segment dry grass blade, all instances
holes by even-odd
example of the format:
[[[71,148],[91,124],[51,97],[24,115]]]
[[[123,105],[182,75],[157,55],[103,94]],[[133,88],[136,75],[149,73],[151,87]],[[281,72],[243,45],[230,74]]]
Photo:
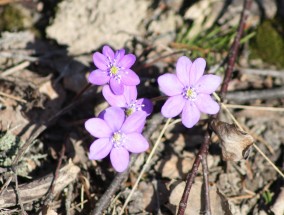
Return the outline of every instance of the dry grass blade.
[[[2,96],[15,100],[23,103],[27,103],[27,101],[23,99],[10,95],[2,92],[0,92],[0,96]]]
[[[273,168],[273,169],[279,173],[282,178],[284,178],[284,174],[283,173],[264,153],[256,144],[253,144],[254,147],[266,160]],[[222,103],[221,104],[222,108],[226,111],[235,124],[240,128],[238,129],[244,130],[240,124],[230,111],[227,107],[226,104]],[[216,100],[220,102],[221,101],[219,96],[215,93],[213,93],[213,94],[216,99]]]
[[[230,104],[229,104],[225,104],[227,108],[238,109],[247,109],[251,110],[266,111],[280,112],[284,112],[284,108],[270,107],[253,106],[240,105]]]
[[[144,165],[141,172],[140,173],[135,183],[122,208],[119,214],[120,215],[122,215],[127,205],[131,198],[139,183],[143,175],[148,167],[148,166],[150,163],[152,158],[155,153],[157,148],[161,141],[161,139],[165,132],[168,127],[171,120],[171,118],[169,118],[164,126],[151,151],[151,152],[148,157],[145,164]]]
[[[30,62],[29,61],[26,61],[22,62],[22,63],[11,68],[6,70],[7,71],[3,71],[0,75],[0,77],[5,77],[10,75],[29,66],[30,64]]]

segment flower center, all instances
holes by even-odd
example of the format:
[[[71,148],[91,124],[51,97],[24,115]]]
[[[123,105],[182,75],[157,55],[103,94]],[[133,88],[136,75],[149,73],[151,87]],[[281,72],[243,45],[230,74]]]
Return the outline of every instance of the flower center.
[[[197,94],[196,90],[192,87],[185,87],[183,90],[182,94],[185,99],[194,100],[197,98]]]
[[[115,148],[120,147],[122,147],[124,143],[125,139],[125,134],[124,134],[119,131],[114,133],[113,134],[111,140],[113,143]]]
[[[133,102],[132,100],[126,109],[125,112],[127,116],[129,116],[135,112],[137,111],[141,111],[142,109],[145,105],[143,104],[137,104],[137,100],[134,100]]]
[[[119,70],[119,68],[115,66],[112,66],[110,70],[110,74],[114,76],[117,75],[117,74]]]
[[[120,71],[120,67],[114,66],[115,65],[110,65],[109,68],[110,68],[109,71],[109,76],[113,78],[117,81],[120,82],[121,78],[121,76],[119,72]]]

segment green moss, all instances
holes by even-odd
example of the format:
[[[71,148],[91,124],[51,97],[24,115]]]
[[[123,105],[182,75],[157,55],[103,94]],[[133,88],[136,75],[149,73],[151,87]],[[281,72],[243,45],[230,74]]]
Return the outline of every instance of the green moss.
[[[16,7],[12,5],[3,6],[0,12],[0,32],[3,31],[11,31],[13,32],[22,30],[24,27],[24,22],[23,20],[24,16],[21,11]]]
[[[251,46],[251,58],[261,58],[264,62],[275,65],[276,67],[280,68],[284,68],[284,41],[283,32],[284,34],[283,26],[275,20],[267,20],[261,24],[257,29],[255,38],[252,42],[250,48]]]
[[[0,166],[9,166],[12,164],[12,160],[18,151],[19,147],[22,145],[19,138],[18,138],[11,134],[7,132],[5,133],[0,133]]]

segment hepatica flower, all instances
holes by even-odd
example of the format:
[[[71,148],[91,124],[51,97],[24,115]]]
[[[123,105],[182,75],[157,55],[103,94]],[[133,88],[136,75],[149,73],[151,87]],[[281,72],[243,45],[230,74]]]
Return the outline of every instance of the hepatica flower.
[[[103,87],[103,91],[102,92],[104,97],[108,103],[112,106],[116,107],[120,107],[124,109],[127,116],[129,116],[134,113],[138,111],[138,112],[142,112],[146,113],[147,116],[151,114],[153,107],[152,102],[148,99],[145,98],[137,99],[137,90],[136,86],[125,86],[123,95],[116,95],[113,93],[108,85],[107,85]]]
[[[145,113],[139,112],[134,113],[126,118],[124,111],[120,108],[116,107],[110,107],[105,110],[101,118],[94,118],[90,119],[85,122],[85,127],[88,132],[92,135],[98,139],[93,142],[90,147],[89,159],[95,160],[99,160],[104,158],[110,154],[110,159],[113,166],[115,170],[119,172],[123,172],[128,167],[129,161],[129,153],[140,153],[145,151],[148,149],[149,145],[147,141],[138,130],[145,125],[146,117]]]
[[[176,74],[164,74],[158,78],[158,83],[161,91],[169,97],[163,106],[161,111],[163,115],[168,118],[175,117],[181,113],[182,122],[186,127],[191,128],[198,122],[200,118],[201,112],[209,114],[216,114],[220,108],[217,102],[212,99],[210,95],[217,89],[221,82],[221,78],[218,76],[210,74],[203,76],[206,64],[204,58],[198,58],[192,63],[189,58],[184,56],[179,58],[176,67]]]
[[[93,60],[95,65],[98,69],[92,71],[88,78],[89,82],[96,85],[106,85],[108,82],[113,93],[119,95],[123,94],[124,86],[135,86],[139,84],[140,80],[136,73],[129,68],[134,64],[136,59],[135,55],[131,54],[126,54],[124,49],[119,50],[115,52],[108,46],[104,46],[102,52],[103,53],[95,52],[93,56]]]

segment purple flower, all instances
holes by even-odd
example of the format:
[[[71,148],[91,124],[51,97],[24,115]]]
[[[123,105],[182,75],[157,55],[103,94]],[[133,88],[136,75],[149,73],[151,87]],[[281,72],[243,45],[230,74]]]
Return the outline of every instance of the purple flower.
[[[115,170],[119,172],[123,172],[128,166],[129,160],[129,152],[136,153],[140,153],[145,151],[148,149],[149,145],[147,141],[138,130],[144,126],[146,119],[146,115],[141,112],[135,112],[130,116],[126,118],[124,111],[120,108],[116,107],[110,107],[105,110],[101,118],[91,118],[85,122],[85,127],[88,132],[92,135],[98,139],[91,144],[90,149],[89,159],[95,160],[104,159],[109,153],[111,162]]]
[[[161,111],[163,115],[168,118],[174,117],[182,113],[182,122],[186,127],[191,128],[199,121],[201,112],[209,114],[216,114],[220,108],[217,102],[212,99],[210,95],[212,93],[217,89],[221,82],[221,78],[218,76],[210,74],[206,75],[203,75],[205,69],[206,63],[203,58],[198,58],[192,63],[189,58],[183,56],[178,59],[176,67],[176,74],[164,74],[158,78],[158,83],[162,92],[169,96],[170,96],[167,100],[163,106]]]
[[[136,73],[129,68],[134,64],[136,59],[135,55],[131,54],[125,55],[125,50],[123,49],[119,50],[114,53],[112,49],[108,46],[104,46],[102,52],[104,53],[95,52],[93,56],[93,60],[95,65],[98,69],[92,71],[88,78],[89,82],[96,85],[103,85],[109,83],[110,87],[114,94],[120,95],[123,94],[124,89],[124,85],[129,86],[135,86],[139,84],[140,80]]]
[[[109,86],[107,85],[103,87],[103,91],[102,92],[104,97],[108,103],[112,106],[116,107],[120,107],[124,109],[127,116],[129,116],[132,114],[137,111],[141,111],[145,113],[146,113],[147,116],[151,114],[153,107],[152,103],[149,99],[143,98],[137,100],[137,88],[134,86],[125,86],[123,95],[117,95],[113,94]]]

